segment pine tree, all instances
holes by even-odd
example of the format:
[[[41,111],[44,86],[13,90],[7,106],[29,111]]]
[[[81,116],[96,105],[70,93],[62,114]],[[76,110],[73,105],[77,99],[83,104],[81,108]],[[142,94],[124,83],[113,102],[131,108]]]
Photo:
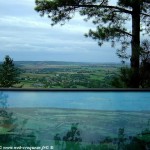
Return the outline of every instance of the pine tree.
[[[0,67],[0,87],[13,87],[14,85],[19,83],[19,78],[18,80],[19,73],[19,69],[16,67],[15,66],[13,62],[13,58],[12,60],[8,55],[6,56],[4,61]]]
[[[105,42],[110,41],[114,47],[116,41],[118,46],[120,42],[121,48],[117,52],[118,56],[125,59],[129,57],[126,54],[126,49],[128,49],[131,44],[131,58],[130,56],[131,64],[131,68],[133,72],[132,77],[131,84],[133,88],[139,88],[140,84],[139,78],[140,78],[139,70],[140,64],[140,51],[141,33],[148,34],[149,36],[150,26],[150,0],[114,0],[114,5],[107,0],[36,0],[36,6],[35,10],[39,12],[41,16],[47,15],[52,21],[52,26],[60,22],[64,23],[69,20],[73,17],[75,12],[77,12],[81,15],[86,16],[87,21],[91,19],[93,20],[93,22],[97,27],[95,31],[91,30],[89,32],[86,36],[91,37],[95,40],[97,40],[100,46]],[[129,23],[131,28],[128,27]]]

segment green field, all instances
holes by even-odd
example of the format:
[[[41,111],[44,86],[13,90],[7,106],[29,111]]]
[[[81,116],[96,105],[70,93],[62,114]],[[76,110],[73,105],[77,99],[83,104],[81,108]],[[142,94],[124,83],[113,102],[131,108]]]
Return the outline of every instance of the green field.
[[[21,70],[20,81],[22,82],[18,85],[24,88],[111,88],[112,86],[111,84],[112,78],[118,74],[119,68],[122,66],[119,64],[114,64],[88,63],[79,63],[65,62],[61,62],[35,61],[24,62],[20,61],[22,62],[15,62],[15,63]]]

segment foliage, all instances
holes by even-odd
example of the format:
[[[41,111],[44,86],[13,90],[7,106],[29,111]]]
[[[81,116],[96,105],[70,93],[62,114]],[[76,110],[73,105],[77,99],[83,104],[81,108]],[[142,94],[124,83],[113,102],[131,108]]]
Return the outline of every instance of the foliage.
[[[132,88],[132,84],[134,76],[133,78],[133,70],[130,68],[126,66],[127,67],[124,67],[120,68],[120,72],[118,76],[115,76],[112,80],[112,86],[119,88]]]
[[[12,60],[9,56],[6,56],[5,59],[0,68],[0,87],[11,87],[18,83],[19,83],[19,78],[18,80],[19,72],[18,68],[16,68],[13,62],[13,58]]]
[[[140,73],[140,83],[141,87],[148,88],[150,87],[150,41],[146,40],[142,42],[141,48],[141,52],[140,56],[141,54],[141,58]]]
[[[63,148],[61,149],[72,150],[80,150],[80,144],[82,141],[82,140],[80,136],[80,132],[78,128],[78,123],[75,123],[74,125],[74,122],[71,126],[71,129],[67,132],[65,136],[63,136],[62,141],[63,139],[62,146],[61,143],[61,138],[59,134],[56,134],[54,137],[55,142],[55,146],[60,147],[60,146]]]
[[[139,77],[139,83],[140,87],[145,88],[149,88],[150,86],[150,42],[148,40],[144,40],[141,45],[140,54],[140,60]],[[132,88],[133,82],[134,82],[133,77],[134,79],[134,73],[132,68],[126,67],[122,67],[120,70],[120,72],[118,76],[114,77],[112,81],[112,85],[115,87],[119,87],[117,88],[123,87],[127,88],[128,87]]]

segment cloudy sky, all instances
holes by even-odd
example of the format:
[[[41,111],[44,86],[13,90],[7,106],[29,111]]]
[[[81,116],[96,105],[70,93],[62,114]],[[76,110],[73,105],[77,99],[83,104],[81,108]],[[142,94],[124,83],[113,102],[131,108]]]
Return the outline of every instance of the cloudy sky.
[[[90,23],[84,22],[82,16],[76,15],[72,20],[68,22],[63,26],[58,25],[51,27],[51,23],[49,19],[40,17],[38,13],[34,10],[35,4],[34,0],[1,0],[0,3],[0,62],[4,59],[5,55],[8,55],[14,59],[15,61],[22,60],[26,61],[30,60],[37,61],[35,60],[46,61],[44,60],[51,61],[73,61],[78,62],[76,61],[85,62],[121,62],[116,55],[116,50],[112,48],[109,43],[106,43],[101,47],[98,46],[97,42],[89,38],[85,38],[84,34],[88,32],[89,29],[95,27]]]

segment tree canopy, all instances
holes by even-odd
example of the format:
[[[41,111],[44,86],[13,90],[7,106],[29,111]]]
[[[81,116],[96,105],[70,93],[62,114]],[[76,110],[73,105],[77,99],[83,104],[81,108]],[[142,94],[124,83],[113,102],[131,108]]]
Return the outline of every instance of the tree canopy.
[[[18,83],[19,83],[19,78],[18,80],[19,72],[19,71],[17,67],[16,68],[13,62],[13,58],[12,60],[8,55],[6,56],[4,61],[0,67],[0,87],[11,87]]]
[[[61,22],[63,24],[68,20],[73,19],[75,12],[79,12],[81,16],[86,16],[85,20],[88,21],[90,18],[96,26],[96,30],[94,31],[90,29],[88,34],[86,34],[87,37],[91,37],[95,40],[97,40],[100,46],[107,41],[111,42],[111,46],[115,46],[116,41],[119,46],[118,42],[120,42],[121,48],[117,49],[117,53],[120,58],[125,59],[130,58],[131,62],[131,67],[134,73],[133,74],[132,87],[137,88],[139,87],[139,74],[140,52],[141,34],[150,36],[150,0],[113,0],[114,4],[110,3],[110,1],[106,0],[35,0],[36,6],[35,10],[39,12],[41,16],[47,15],[52,21],[52,25],[54,25]],[[131,44],[131,57],[126,52],[126,48],[127,50]]]

